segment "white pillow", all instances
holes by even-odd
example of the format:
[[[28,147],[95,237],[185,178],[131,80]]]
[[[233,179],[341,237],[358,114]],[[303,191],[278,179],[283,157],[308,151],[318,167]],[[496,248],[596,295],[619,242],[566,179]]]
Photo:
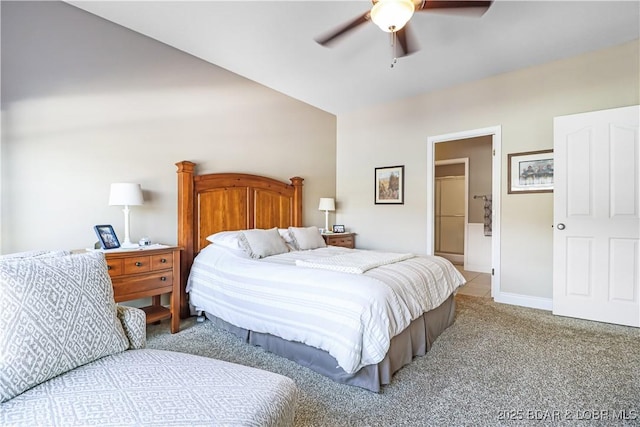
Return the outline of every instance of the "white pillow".
[[[239,241],[240,245],[251,257],[256,259],[288,252],[289,250],[285,242],[281,236],[277,228],[273,228],[268,230],[258,229],[246,230],[239,232]]]
[[[223,231],[211,235],[206,238],[208,241],[217,245],[231,249],[239,250],[243,249],[239,242],[240,232],[238,231]]]
[[[310,227],[289,227],[289,231],[291,234],[295,245],[298,250],[307,250],[326,247],[326,244],[319,230],[315,225]]]

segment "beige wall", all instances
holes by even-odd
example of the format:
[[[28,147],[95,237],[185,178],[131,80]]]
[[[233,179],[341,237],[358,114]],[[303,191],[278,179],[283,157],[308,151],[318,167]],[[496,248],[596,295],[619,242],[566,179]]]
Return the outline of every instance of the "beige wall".
[[[198,163],[200,172],[248,172],[284,180],[297,175],[305,178],[304,203],[306,224],[323,225],[325,215],[317,210],[319,198],[335,196],[336,117],[71,6],[58,2],[2,2],[2,183],[2,253],[31,249],[80,248],[91,246],[96,239],[92,227],[97,224],[113,224],[119,237],[123,238],[123,216],[121,208],[107,206],[110,182],[140,182],[145,194],[145,205],[131,208],[131,240],[146,236],[157,242],[176,243],[176,162],[187,159]]]
[[[553,116],[638,104],[640,95],[639,78],[639,44],[637,40],[619,46],[466,84],[400,101],[373,107],[338,116],[337,199],[341,204],[336,219],[357,233],[357,243],[359,247],[425,253],[432,236],[427,236],[427,185],[426,164],[427,137],[502,125],[501,227],[501,291],[533,297],[552,298],[552,194],[529,194],[507,195],[506,185],[507,153],[553,148]],[[405,165],[405,205],[373,205],[373,168],[391,165]]]

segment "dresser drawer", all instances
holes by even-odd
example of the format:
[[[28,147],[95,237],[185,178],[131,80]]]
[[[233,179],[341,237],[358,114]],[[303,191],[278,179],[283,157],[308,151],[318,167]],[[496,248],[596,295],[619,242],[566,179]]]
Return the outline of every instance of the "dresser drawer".
[[[115,279],[112,280],[116,302],[124,301],[156,295],[172,291],[173,281],[172,271],[162,272],[133,276],[127,278]]]
[[[354,245],[354,241],[353,237],[349,236],[350,237],[342,237],[334,239],[331,239],[331,243],[329,244],[336,246],[349,247],[353,247]]]
[[[124,270],[124,274],[131,274],[142,273],[151,271],[151,256],[140,256],[138,257],[133,257],[123,258]]]
[[[338,246],[349,248],[355,248],[355,240],[354,233],[345,233],[347,234],[330,235],[332,234],[322,235],[327,245]]]
[[[172,253],[167,253],[165,254],[160,254],[151,256],[151,271],[155,271],[173,268],[173,260]]]
[[[107,259],[107,266],[108,272],[111,277],[116,277],[124,274],[123,261],[122,259]]]

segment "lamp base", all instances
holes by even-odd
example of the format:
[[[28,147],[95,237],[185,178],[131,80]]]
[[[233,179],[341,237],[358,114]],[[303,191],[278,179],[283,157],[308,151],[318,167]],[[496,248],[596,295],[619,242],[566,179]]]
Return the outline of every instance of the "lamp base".
[[[328,224],[329,220],[329,214],[328,210],[325,210],[325,232],[328,232],[329,230]]]
[[[120,248],[127,249],[139,248],[139,244],[130,242],[131,241],[126,241],[122,243],[121,242]]]

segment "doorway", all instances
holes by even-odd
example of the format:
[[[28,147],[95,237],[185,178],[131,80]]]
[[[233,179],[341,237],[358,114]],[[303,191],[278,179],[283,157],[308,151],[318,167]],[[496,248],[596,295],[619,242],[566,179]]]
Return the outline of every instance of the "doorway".
[[[456,158],[458,159],[436,160],[435,165],[434,212],[435,221],[434,226],[434,253],[447,259],[456,264],[464,265],[467,251],[467,227],[469,162],[469,158]]]
[[[436,151],[447,145],[438,145],[454,141],[488,137],[490,145],[490,187],[482,191],[468,191],[467,198],[468,203],[482,203],[483,217],[486,205],[486,197],[491,201],[487,211],[487,217],[483,220],[488,220],[490,225],[491,237],[483,240],[488,242],[485,251],[480,250],[480,254],[490,252],[490,259],[487,263],[486,269],[491,275],[491,296],[495,298],[500,293],[500,205],[501,171],[501,126],[492,127],[428,137],[427,162],[427,188],[432,190],[427,194],[427,240],[429,244],[426,253],[435,254],[435,227],[436,215],[435,211],[436,167],[437,156]],[[467,236],[465,257],[470,256],[469,245],[471,236]],[[473,174],[473,163],[471,163],[469,175]],[[486,227],[485,221],[483,221],[482,228]],[[467,227],[467,234],[469,234],[470,227]],[[471,268],[483,267],[476,265]]]

